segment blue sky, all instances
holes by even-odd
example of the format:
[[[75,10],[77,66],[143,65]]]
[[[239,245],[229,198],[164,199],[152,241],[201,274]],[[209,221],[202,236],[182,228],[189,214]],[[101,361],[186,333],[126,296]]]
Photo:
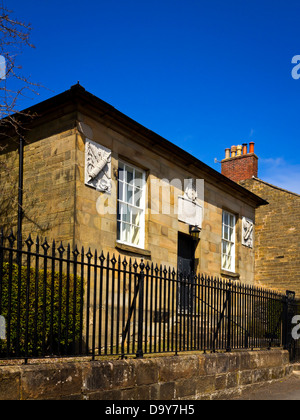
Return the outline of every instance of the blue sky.
[[[291,63],[293,56],[300,54],[300,0],[147,0],[73,1],[43,0],[7,0],[6,6],[14,11],[16,17],[32,24],[32,41],[36,48],[24,50],[18,61],[23,67],[22,72],[47,88],[40,90],[40,97],[27,97],[18,105],[22,109],[68,89],[78,81],[89,91],[140,123],[178,145],[215,169],[220,171],[220,163],[214,164],[214,158],[223,159],[225,148],[254,140],[259,162],[259,177],[267,181],[300,194],[300,80],[292,79],[291,72],[295,64]]]

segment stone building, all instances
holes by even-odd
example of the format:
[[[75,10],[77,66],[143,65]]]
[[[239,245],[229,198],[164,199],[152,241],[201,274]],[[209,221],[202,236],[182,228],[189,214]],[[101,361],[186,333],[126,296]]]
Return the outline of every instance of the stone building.
[[[34,118],[22,117],[21,122],[25,140],[24,161],[23,239],[30,233],[59,241],[124,256],[139,258],[159,264],[193,270],[210,275],[238,279],[244,283],[253,284],[254,278],[255,244],[254,239],[255,210],[260,206],[267,204],[263,199],[219,173],[165,139],[144,127],[85,90],[79,84],[67,91],[27,110]],[[8,128],[0,137],[2,147],[0,173],[1,184],[0,219],[1,225],[15,230],[17,217],[18,153],[18,139]],[[248,223],[250,227],[245,233],[244,226]],[[200,236],[196,240],[192,238],[192,234]]]
[[[225,158],[222,162],[222,173],[228,177],[266,200],[270,204],[258,208],[256,212],[255,239],[255,256],[256,262],[255,279],[258,284],[283,291],[290,290],[295,291],[299,296],[300,290],[300,195],[270,184],[258,178],[258,158],[254,151],[254,143],[250,143],[249,152],[247,143],[227,150]]]

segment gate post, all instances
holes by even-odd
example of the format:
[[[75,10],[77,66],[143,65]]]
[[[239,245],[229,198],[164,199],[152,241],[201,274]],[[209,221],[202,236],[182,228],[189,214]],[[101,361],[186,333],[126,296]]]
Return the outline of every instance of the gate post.
[[[284,349],[287,350],[288,348],[288,297],[287,295],[282,298],[283,300],[283,305],[282,328],[282,344]]]
[[[227,342],[226,348],[226,352],[230,352],[231,350],[231,317],[232,313],[231,296],[231,292],[232,284],[230,280],[228,284],[227,295],[227,301],[228,315],[227,313],[228,321]]]
[[[284,299],[283,318],[283,345],[284,349],[289,351],[290,355],[291,358],[292,356],[292,337],[291,333],[292,327],[292,319],[294,315],[294,310],[295,292],[290,291],[286,291],[286,296],[282,299]]]
[[[140,267],[139,282],[139,301],[138,322],[138,347],[136,355],[137,358],[143,358],[143,326],[144,304],[144,271],[145,265],[143,261],[143,259],[139,267]]]

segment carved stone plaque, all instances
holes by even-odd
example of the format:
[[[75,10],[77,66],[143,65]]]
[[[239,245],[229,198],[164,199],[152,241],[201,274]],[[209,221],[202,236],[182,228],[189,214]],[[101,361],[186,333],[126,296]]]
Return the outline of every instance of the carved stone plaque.
[[[242,244],[250,248],[253,248],[254,242],[254,222],[251,220],[245,217],[243,217],[242,222]]]
[[[202,228],[202,221],[203,217],[202,208],[196,201],[193,201],[184,196],[179,196],[178,199],[178,220],[192,226],[196,226],[200,228]]]
[[[202,218],[203,220],[202,208],[197,201],[198,196],[195,184],[195,180],[191,179],[187,179],[185,183],[185,191],[183,196],[178,196],[178,220],[193,226],[198,226],[196,227],[202,228]]]
[[[111,193],[112,182],[111,175],[111,151],[103,146],[99,145],[99,144],[87,139],[85,147],[85,184],[98,190],[104,192]]]

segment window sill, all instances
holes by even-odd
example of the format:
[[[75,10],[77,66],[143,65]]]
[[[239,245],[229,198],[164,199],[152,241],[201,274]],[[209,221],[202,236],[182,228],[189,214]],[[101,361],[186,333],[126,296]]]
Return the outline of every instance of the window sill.
[[[233,279],[238,280],[240,278],[240,274],[238,273],[233,272],[222,269],[221,270],[221,276],[224,277]]]
[[[141,256],[151,258],[151,252],[152,251],[139,248],[129,245],[127,245],[117,242],[115,246],[116,249],[118,250],[125,251],[125,252],[139,256]]]

